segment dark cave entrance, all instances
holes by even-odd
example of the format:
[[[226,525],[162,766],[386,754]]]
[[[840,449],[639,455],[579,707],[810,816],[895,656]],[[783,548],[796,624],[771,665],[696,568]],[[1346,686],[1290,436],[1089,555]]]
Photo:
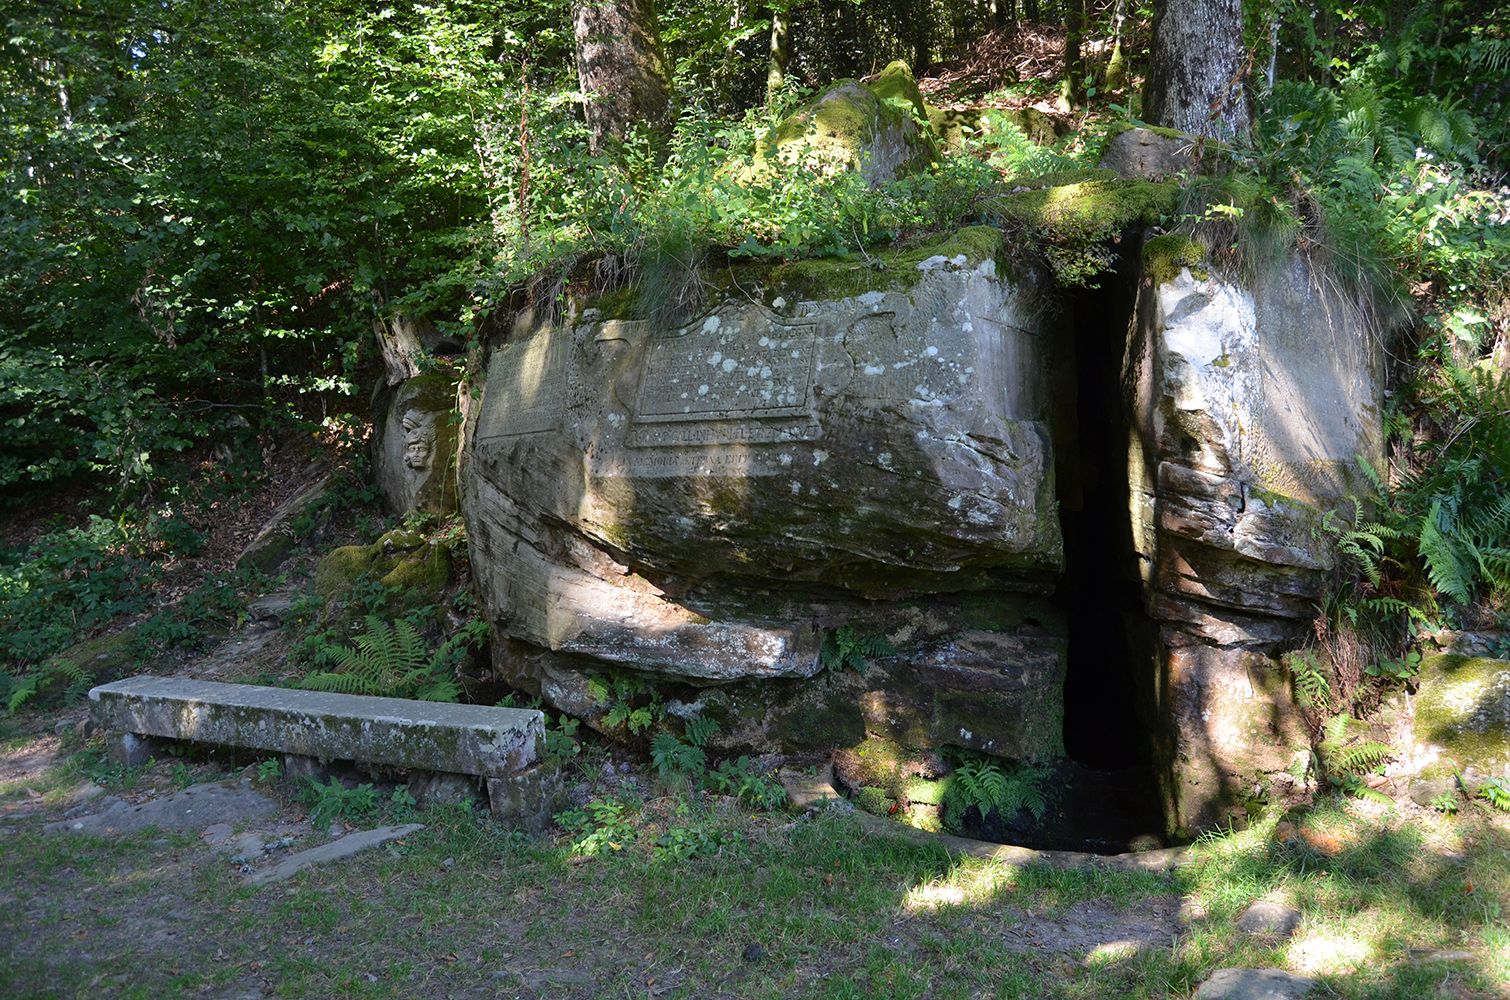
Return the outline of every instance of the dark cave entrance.
[[[1069,636],[1064,700],[1064,737],[1068,763],[1062,834],[1093,850],[1126,850],[1136,838],[1161,833],[1164,823],[1152,756],[1149,712],[1143,708],[1154,643],[1152,626],[1144,611],[1129,513],[1128,451],[1132,433],[1122,387],[1122,372],[1140,275],[1137,240],[1127,240],[1114,274],[1103,275],[1099,288],[1085,291],[1073,300],[1068,321],[1074,344],[1074,402],[1064,402],[1060,418],[1074,430],[1073,443],[1060,467],[1060,507],[1065,546],[1065,573],[1055,594],[1067,617]]]

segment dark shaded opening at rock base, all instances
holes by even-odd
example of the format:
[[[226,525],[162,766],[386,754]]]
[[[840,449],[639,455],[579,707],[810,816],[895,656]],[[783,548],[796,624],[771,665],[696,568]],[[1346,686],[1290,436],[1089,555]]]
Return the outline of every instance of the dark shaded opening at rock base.
[[[1146,713],[1139,711],[1137,677],[1153,655],[1153,629],[1143,610],[1139,577],[1131,536],[1128,465],[1130,430],[1122,386],[1122,370],[1139,277],[1136,240],[1128,240],[1115,272],[1102,277],[1099,288],[1080,291],[1070,301],[1075,350],[1075,396],[1073,420],[1075,449],[1066,455],[1060,491],[1066,562],[1056,597],[1066,612],[1069,636],[1065,690],[1064,740],[1069,762],[1054,779],[1061,794],[1045,824],[1056,828],[1053,846],[1112,852],[1130,849],[1139,838],[1156,835],[1165,827],[1154,772]]]

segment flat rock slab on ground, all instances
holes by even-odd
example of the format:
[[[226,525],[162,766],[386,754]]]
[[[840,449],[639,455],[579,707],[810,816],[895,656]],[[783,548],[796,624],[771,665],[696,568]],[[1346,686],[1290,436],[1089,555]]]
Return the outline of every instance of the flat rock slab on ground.
[[[170,796],[136,804],[111,796],[102,800],[103,810],[89,815],[48,824],[43,828],[48,833],[67,832],[97,835],[133,833],[153,827],[166,830],[201,830],[216,823],[233,824],[261,819],[275,814],[279,807],[273,800],[251,788],[248,784],[209,783],[191,786]]]
[[[1150,948],[1168,949],[1181,933],[1179,898],[1170,897],[1140,900],[1135,907],[1123,910],[1107,899],[1094,899],[1075,904],[1058,916],[1041,916],[1011,926],[1006,930],[1002,944],[1010,950],[1039,953],[1046,951],[1073,956],[1084,960],[1130,954]]]
[[[272,867],[248,875],[245,879],[246,885],[262,885],[284,880],[312,865],[343,859],[386,842],[404,837],[424,829],[423,824],[407,824],[402,826],[383,827],[351,834],[326,844],[288,856]]]
[[[1300,1000],[1307,995],[1315,985],[1314,980],[1277,969],[1258,969],[1229,968],[1218,970],[1199,987],[1194,1000]]]

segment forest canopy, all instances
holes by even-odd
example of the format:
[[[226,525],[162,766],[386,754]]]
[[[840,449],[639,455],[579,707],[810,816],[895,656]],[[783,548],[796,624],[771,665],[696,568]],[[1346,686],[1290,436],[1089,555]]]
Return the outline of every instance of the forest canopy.
[[[1108,135],[1144,118],[1143,90],[1159,59],[1198,63],[1203,53],[1156,46],[1156,10],[1121,0],[822,0],[752,3],[475,0],[423,3],[27,0],[7,6],[0,56],[0,249],[6,262],[0,281],[0,415],[8,429],[0,487],[13,490],[78,479],[144,490],[173,462],[246,441],[270,420],[328,421],[359,406],[371,377],[373,320],[400,314],[424,316],[466,344],[527,284],[607,257],[626,281],[655,285],[710,259],[842,256],[1001,216],[1001,193],[1095,165]],[[1227,138],[1224,185],[1163,218],[1163,228],[1240,216],[1287,241],[1325,245],[1353,276],[1415,315],[1429,342],[1474,355],[1504,335],[1510,15],[1489,2],[1228,5],[1200,0],[1168,7],[1227,8],[1243,21],[1233,82],[1253,125]],[[790,176],[743,184],[729,165],[748,159],[771,126],[834,78],[871,76],[899,57],[911,64],[943,125],[951,109],[981,109],[926,173],[874,188],[849,177]],[[645,53],[644,86],[663,88],[654,111],[604,127],[593,113],[623,96],[588,92],[582,77],[599,71],[587,44],[628,37]]]

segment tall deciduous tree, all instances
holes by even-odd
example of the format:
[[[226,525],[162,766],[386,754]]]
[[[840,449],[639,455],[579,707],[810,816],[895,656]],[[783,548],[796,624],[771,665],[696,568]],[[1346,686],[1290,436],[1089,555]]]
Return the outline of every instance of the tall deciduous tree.
[[[606,140],[625,138],[637,123],[660,129],[666,124],[670,108],[670,86],[658,36],[654,0],[576,0],[574,7],[574,31],[577,67],[581,87],[588,95],[586,114],[593,150],[601,149]]]
[[[1145,117],[1156,124],[1214,138],[1230,138],[1247,134],[1251,121],[1245,86],[1247,65],[1243,42],[1242,0],[1160,0],[1155,9],[1150,73],[1145,98]]]

